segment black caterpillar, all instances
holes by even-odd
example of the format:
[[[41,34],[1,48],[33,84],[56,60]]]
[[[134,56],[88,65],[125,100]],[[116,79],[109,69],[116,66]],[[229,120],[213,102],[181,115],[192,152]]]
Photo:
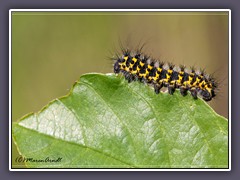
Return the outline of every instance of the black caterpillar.
[[[137,81],[143,82],[153,86],[156,94],[159,93],[162,87],[167,87],[168,93],[172,95],[174,93],[175,89],[179,89],[182,96],[186,96],[189,90],[194,99],[200,97],[206,101],[209,101],[216,96],[216,92],[217,84],[213,77],[209,75],[205,74],[204,70],[195,71],[195,68],[191,67],[189,72],[184,65],[177,67],[170,63],[166,64],[162,62],[156,61],[151,61],[150,57],[140,52],[141,51],[132,52],[128,49],[122,49],[122,55],[118,55],[112,60],[115,60],[114,67],[114,73],[119,74],[123,74],[125,78],[128,82]]]

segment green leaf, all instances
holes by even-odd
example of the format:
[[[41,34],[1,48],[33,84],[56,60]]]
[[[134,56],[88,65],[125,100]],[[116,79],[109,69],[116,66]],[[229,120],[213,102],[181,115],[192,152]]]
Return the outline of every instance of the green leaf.
[[[207,103],[200,99],[195,100],[189,95],[182,97],[178,91],[171,95],[165,93],[155,94],[153,88],[138,82],[128,83],[121,77],[111,74],[106,75],[100,74],[86,74],[81,77],[79,81],[75,83],[69,94],[50,103],[38,113],[27,115],[16,123],[13,123],[12,131],[14,140],[21,155],[26,158],[25,163],[27,167],[62,168],[181,168],[228,168],[228,121],[214,112]],[[45,162],[46,158],[56,160],[56,162]]]

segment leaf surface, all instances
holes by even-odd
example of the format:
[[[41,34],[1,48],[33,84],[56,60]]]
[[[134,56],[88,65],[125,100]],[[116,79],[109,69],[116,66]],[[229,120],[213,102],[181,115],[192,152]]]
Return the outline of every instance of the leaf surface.
[[[155,94],[153,88],[138,82],[128,83],[124,79],[113,74],[104,75],[102,74],[85,74],[76,82],[68,95],[55,100],[50,103],[39,112],[27,115],[21,119],[17,123],[13,123],[12,130],[14,140],[20,153],[25,159],[25,163],[27,167],[42,168],[228,168],[228,121],[214,112],[207,103],[200,99],[195,100],[189,95],[182,97],[178,91],[171,95],[165,93]]]

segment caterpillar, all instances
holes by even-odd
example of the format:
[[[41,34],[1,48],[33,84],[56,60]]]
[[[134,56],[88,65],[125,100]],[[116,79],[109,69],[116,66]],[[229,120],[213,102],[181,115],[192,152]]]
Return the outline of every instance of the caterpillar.
[[[155,60],[151,60],[151,58],[139,50],[135,52],[131,51],[128,49],[122,49],[121,55],[117,54],[113,59],[115,62],[113,66],[114,72],[116,74],[122,74],[129,83],[133,81],[139,81],[147,84],[153,86],[155,93],[159,95],[161,88],[166,87],[169,94],[172,96],[176,89],[179,89],[182,96],[186,96],[188,91],[189,91],[193,98],[196,99],[199,97],[206,101],[212,100],[216,95],[217,84],[213,76],[206,74],[204,70],[200,70],[196,71],[194,67],[192,67],[188,70],[185,65],[176,66],[171,63],[164,63],[160,61]]]

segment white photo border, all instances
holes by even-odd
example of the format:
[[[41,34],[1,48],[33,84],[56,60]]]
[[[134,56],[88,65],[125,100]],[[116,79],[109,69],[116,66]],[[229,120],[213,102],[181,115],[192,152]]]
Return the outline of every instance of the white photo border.
[[[9,12],[9,171],[231,171],[231,9],[10,9]],[[228,126],[228,143],[229,147],[228,160],[228,168],[221,169],[213,168],[193,169],[195,168],[171,169],[150,169],[146,168],[146,169],[142,168],[138,169],[130,169],[106,168],[108,169],[100,168],[94,168],[90,169],[78,168],[75,169],[71,168],[41,168],[37,169],[25,168],[12,168],[12,93],[11,95],[12,89],[11,83],[12,67],[12,62],[11,35],[12,25],[11,27],[12,19],[12,12],[228,12],[229,39],[228,44],[229,42],[229,55],[228,59],[229,63],[228,86]]]

